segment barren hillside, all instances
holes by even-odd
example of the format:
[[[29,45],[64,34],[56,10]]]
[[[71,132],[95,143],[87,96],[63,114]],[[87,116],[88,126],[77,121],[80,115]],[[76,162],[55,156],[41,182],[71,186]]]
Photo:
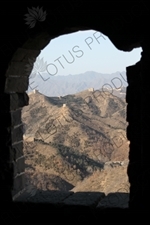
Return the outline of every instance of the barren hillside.
[[[24,107],[22,113],[22,120],[24,124],[24,152],[26,156],[26,168],[27,186],[30,184],[39,189],[62,190],[71,190],[72,188],[85,189],[89,190],[92,177],[95,177],[95,191],[101,187],[103,181],[103,186],[109,186],[111,174],[117,174],[114,181],[119,187],[117,172],[122,179],[127,182],[126,172],[127,164],[123,167],[120,163],[128,160],[128,144],[126,137],[126,128],[127,124],[125,120],[126,116],[126,104],[124,99],[110,94],[107,92],[87,90],[76,94],[62,97],[47,97],[37,92],[33,93],[29,95],[30,99],[29,106]],[[114,162],[117,161],[119,166],[112,169],[111,165],[107,166],[108,162]],[[108,166],[108,172],[104,172]]]

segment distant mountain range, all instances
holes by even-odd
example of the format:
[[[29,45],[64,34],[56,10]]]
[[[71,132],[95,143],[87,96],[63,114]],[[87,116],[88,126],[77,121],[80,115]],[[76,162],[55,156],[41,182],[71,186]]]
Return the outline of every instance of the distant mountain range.
[[[40,73],[35,76],[30,75],[29,84],[29,88],[27,92],[29,93],[33,91],[35,89],[46,96],[51,97],[64,96],[70,94],[74,94],[88,89],[89,88],[94,88],[94,90],[106,89],[107,88],[111,92],[116,93],[122,89],[122,87],[126,87],[127,85],[126,76],[126,72],[117,72],[110,74],[106,74],[98,73],[93,71],[89,71],[81,74],[62,76],[50,76],[49,74],[45,73]]]

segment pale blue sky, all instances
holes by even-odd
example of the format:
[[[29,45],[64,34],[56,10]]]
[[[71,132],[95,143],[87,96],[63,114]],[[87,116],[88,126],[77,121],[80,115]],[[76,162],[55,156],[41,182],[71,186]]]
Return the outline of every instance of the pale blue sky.
[[[42,50],[39,56],[41,58],[50,65],[47,68],[49,73],[56,76],[59,75],[79,74],[88,71],[93,71],[101,73],[113,73],[119,71],[121,72],[125,70],[127,66],[135,64],[141,57],[142,48],[136,48],[130,52],[126,52],[118,50],[112,43],[107,36],[93,30],[89,30],[87,31],[81,31],[65,35],[60,36],[52,40],[49,45],[47,45],[45,49]],[[66,62],[67,59],[71,63]]]

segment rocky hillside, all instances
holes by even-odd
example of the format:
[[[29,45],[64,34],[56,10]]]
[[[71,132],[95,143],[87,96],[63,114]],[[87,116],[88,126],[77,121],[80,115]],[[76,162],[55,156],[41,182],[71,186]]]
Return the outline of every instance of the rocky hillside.
[[[125,120],[126,116],[126,104],[124,99],[113,95],[107,92],[87,90],[73,95],[67,95],[63,97],[47,97],[36,91],[29,95],[30,99],[29,106],[24,107],[22,111],[22,120],[24,124],[24,152],[26,156],[26,168],[27,186],[32,186],[39,189],[62,190],[70,190],[78,187],[79,190],[87,188],[91,182],[92,176],[96,176],[95,180],[99,185],[95,184],[95,188],[98,191],[105,178],[109,187],[109,179],[106,179],[107,176],[111,177],[111,173],[116,170],[116,175],[115,179],[117,179],[117,170],[119,173],[123,180],[127,184],[126,170],[128,158],[128,144],[126,137],[126,128],[127,124]],[[107,169],[108,173],[103,172]],[[111,169],[115,166],[115,170]]]

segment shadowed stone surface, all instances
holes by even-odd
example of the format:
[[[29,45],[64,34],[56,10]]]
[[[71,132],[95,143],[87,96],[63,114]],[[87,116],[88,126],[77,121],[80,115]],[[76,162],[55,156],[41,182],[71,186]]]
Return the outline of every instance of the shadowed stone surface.
[[[69,191],[70,192],[64,191],[46,191],[33,189],[23,192],[20,196],[15,199],[15,202],[34,203],[41,203],[45,204],[46,203],[53,204],[57,206],[60,205],[68,208],[73,207],[73,208],[78,206],[81,207],[91,207],[99,210],[100,209],[115,208],[122,209],[126,209],[128,208],[129,194],[127,193],[109,193],[106,197],[105,193],[101,192],[76,192],[76,193]]]
[[[25,202],[38,203],[42,203],[57,204],[61,204],[64,200],[65,199],[69,196],[73,194],[73,192],[67,192],[63,191],[65,192],[55,191],[48,191],[36,190],[31,193],[26,192],[24,193],[15,200],[15,201],[20,202]]]
[[[147,209],[147,204],[150,198],[148,181],[149,179],[149,163],[147,163],[148,158],[149,134],[150,121],[149,114],[149,79],[150,51],[148,31],[149,23],[149,7],[147,1],[131,1],[133,2],[122,1],[120,5],[117,1],[101,1],[100,7],[98,1],[93,1],[88,4],[83,0],[79,2],[75,0],[72,6],[68,1],[52,1],[50,7],[48,1],[39,1],[34,4],[30,1],[8,1],[2,2],[2,8],[0,16],[2,23],[2,41],[0,49],[2,58],[1,73],[1,94],[5,96],[5,101],[1,100],[3,107],[1,113],[1,125],[0,129],[2,134],[2,145],[1,149],[10,153],[8,147],[12,145],[12,138],[10,138],[10,130],[12,126],[12,121],[10,121],[10,114],[3,113],[9,109],[17,109],[27,104],[23,97],[20,103],[19,96],[14,100],[10,97],[5,95],[4,92],[11,93],[11,95],[19,95],[15,92],[25,93],[28,85],[28,80],[26,76],[22,76],[14,78],[4,76],[12,59],[23,61],[25,53],[21,51],[21,55],[14,55],[17,49],[25,48],[27,53],[32,50],[31,56],[36,56],[50,41],[50,39],[60,36],[60,35],[86,29],[94,29],[106,34],[109,38],[118,49],[131,52],[132,48],[142,46],[143,52],[141,63],[135,72],[131,71],[131,75],[127,70],[127,77],[136,77],[131,83],[128,78],[129,87],[127,91],[128,98],[127,100],[128,104],[127,115],[129,126],[127,130],[127,136],[131,143],[129,158],[130,162],[128,170],[129,181],[131,185],[130,192],[130,203],[129,207],[132,209],[139,209],[139,211]],[[8,211],[9,204],[5,202],[11,203],[12,197],[11,191],[13,187],[18,193],[24,186],[23,180],[20,175],[13,182],[13,177],[12,166],[7,166],[7,159],[6,155],[2,153],[1,158],[0,178],[1,184],[1,202],[4,202],[7,207],[6,214],[2,214],[3,223],[8,224],[12,224],[14,219],[12,212],[13,207]],[[45,21],[39,22],[38,20],[34,29],[28,29],[27,25],[23,19],[24,15],[28,12],[27,8],[35,7],[38,5],[43,6],[48,15]],[[50,220],[53,214],[47,206],[43,209],[43,206],[36,205],[39,210],[30,210],[29,215],[22,213],[22,217],[16,216],[17,224],[31,224],[38,220],[42,225],[45,218],[40,211],[47,209],[47,218]],[[112,212],[111,222],[117,224],[123,223],[118,219],[118,214],[114,215]],[[64,223],[72,224],[72,221],[69,221],[69,216],[66,216]],[[60,219],[59,212],[56,212],[55,220]],[[104,217],[106,223],[108,217],[107,213]],[[102,220],[102,215],[101,213],[99,223],[100,224]],[[101,9],[100,13],[96,13],[97,9]],[[122,217],[123,222],[127,217]],[[138,211],[134,214],[138,217]],[[14,30],[10,33],[10,28]],[[40,30],[44,30],[44,35]],[[18,67],[17,71],[22,71]],[[20,213],[17,209],[16,214]],[[134,223],[136,223],[134,215]],[[129,219],[128,224],[131,224]]]
[[[65,200],[64,203],[65,205],[80,206],[96,206],[101,199],[105,197],[105,194],[100,192],[78,192],[76,193]]]
[[[97,207],[98,209],[109,208],[113,207],[114,208],[128,208],[129,194],[127,193],[109,193],[105,198],[100,201]]]

